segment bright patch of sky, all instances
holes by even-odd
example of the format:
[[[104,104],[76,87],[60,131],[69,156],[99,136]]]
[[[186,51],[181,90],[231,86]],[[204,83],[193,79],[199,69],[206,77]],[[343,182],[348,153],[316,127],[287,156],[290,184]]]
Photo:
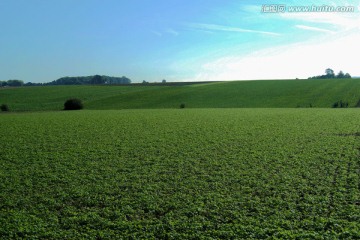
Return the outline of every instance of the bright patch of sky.
[[[0,80],[17,79],[34,82],[48,82],[64,76],[81,76],[94,75],[127,76],[135,82],[168,80],[173,81],[243,80],[262,79],[292,79],[324,74],[326,68],[347,72],[354,76],[360,76],[360,67],[357,63],[357,56],[360,56],[360,0],[344,1],[286,1],[250,0],[241,1],[235,0],[171,0],[0,0]],[[330,6],[334,7],[353,6],[355,12],[290,12],[288,8],[296,6]],[[285,11],[277,13],[267,13],[261,12],[268,4],[285,4]]]

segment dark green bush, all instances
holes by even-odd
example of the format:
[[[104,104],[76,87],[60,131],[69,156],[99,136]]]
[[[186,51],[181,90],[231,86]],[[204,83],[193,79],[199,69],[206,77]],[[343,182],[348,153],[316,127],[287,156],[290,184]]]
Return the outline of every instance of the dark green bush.
[[[9,109],[8,105],[4,104],[3,103],[0,107],[1,111],[5,112],[9,111]]]
[[[83,109],[83,104],[81,100],[76,98],[71,98],[73,99],[68,99],[64,104],[64,110],[78,110]]]
[[[334,108],[348,108],[349,104],[348,102],[344,102],[341,100],[337,102],[336,102],[331,106]]]
[[[359,109],[360,105],[360,100],[359,100],[356,105],[356,107],[358,107]]]
[[[183,103],[181,104],[180,105],[181,110],[182,109],[185,108],[185,104]]]

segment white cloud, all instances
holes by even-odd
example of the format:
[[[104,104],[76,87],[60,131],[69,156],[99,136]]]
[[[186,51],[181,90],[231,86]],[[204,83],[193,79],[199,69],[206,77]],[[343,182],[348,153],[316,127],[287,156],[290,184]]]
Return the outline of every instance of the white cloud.
[[[326,29],[322,28],[314,27],[303,25],[295,25],[295,27],[301,29],[306,30],[319,32],[330,33],[334,34],[336,32]]]
[[[278,36],[280,35],[279,33],[264,31],[262,31],[247,29],[240,28],[227,26],[212,24],[194,23],[190,23],[185,25],[189,26],[188,27],[199,30],[206,31],[217,31],[236,32],[243,32],[261,34],[270,35],[274,36]]]
[[[235,50],[237,46],[233,45],[225,53],[223,49],[219,49],[221,55],[215,54],[195,60],[184,64],[180,70],[189,69],[195,74],[191,77],[187,78],[188,81],[229,80],[277,79],[283,79],[306,78],[312,76],[324,74],[325,68],[332,68],[336,73],[340,71],[348,72],[354,76],[360,76],[360,69],[358,63],[354,59],[360,55],[360,16],[358,12],[352,13],[332,13],[326,12],[320,13],[310,12],[287,13],[269,15],[260,15],[259,21],[273,21],[275,26],[279,21],[290,30],[282,33],[280,27],[278,32],[267,32],[221,25],[198,23],[188,23],[186,26],[197,31],[207,31],[216,33],[220,31],[235,32],[245,32],[263,34],[270,36],[282,36],[284,45],[280,47],[264,48],[258,50],[250,54],[245,55]],[[243,10],[259,13],[261,6],[248,5],[242,7]],[[305,41],[297,41],[298,35],[304,36],[298,39],[308,39]],[[256,43],[256,39],[254,39],[254,46],[260,47],[262,45]],[[343,2],[343,6],[350,5]],[[293,31],[295,27],[298,31]]]
[[[286,44],[280,47],[261,49],[248,55],[225,55],[212,60],[204,61],[200,68],[201,69],[193,79],[198,81],[215,80],[242,80],[265,79],[283,79],[306,78],[312,76],[324,74],[324,70],[329,67],[333,69],[337,72],[341,70],[355,76],[360,76],[360,69],[357,62],[353,60],[360,55],[360,15],[356,13],[302,13],[285,13],[276,15],[276,20],[288,21],[289,26],[294,26],[295,28],[314,32],[306,41],[293,44]],[[223,26],[207,24],[193,24],[191,27],[216,31],[242,31],[247,30]],[[316,32],[329,33],[324,35],[315,34]],[[269,35],[278,35],[276,32]],[[256,9],[252,6],[251,10]]]
[[[297,20],[301,22],[309,22],[317,24],[326,24],[339,31],[342,31],[360,27],[360,17],[358,13],[339,13],[325,12],[307,13],[286,13],[279,15],[283,18],[290,20]]]
[[[258,51],[246,56],[240,57],[235,56],[225,57],[203,64],[199,73],[195,78],[197,80],[241,80],[264,79],[284,79],[305,78],[316,75],[321,75],[326,68],[331,67],[337,72],[342,70],[356,76],[360,76],[360,70],[358,65],[353,56],[360,56],[360,48],[357,46],[360,41],[360,33],[339,38],[335,38],[327,42],[321,41],[310,43],[304,43],[296,44],[270,49],[266,49]]]

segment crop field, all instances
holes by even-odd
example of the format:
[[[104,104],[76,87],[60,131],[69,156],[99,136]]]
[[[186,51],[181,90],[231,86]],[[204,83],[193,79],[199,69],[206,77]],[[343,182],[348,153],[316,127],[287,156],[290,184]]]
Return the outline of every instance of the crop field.
[[[360,111],[356,109],[285,109],[184,109],[130,110],[98,110],[16,113],[0,114],[1,135],[0,162],[0,235],[2,239],[110,239],[114,238],[135,239],[243,239],[285,238],[292,239],[351,239],[360,238]]]
[[[360,79],[323,79],[321,80],[275,80],[253,81],[239,81],[219,82],[184,85],[169,84],[165,85],[159,84],[147,85],[137,84],[122,86],[95,85],[61,86],[24,87],[14,88],[0,88],[0,104],[7,104],[10,110],[15,112],[32,111],[57,111],[63,109],[64,102],[69,98],[78,98],[83,101],[86,109],[97,110],[147,109],[177,109],[183,102],[187,108],[301,108],[315,107],[320,108],[330,108],[338,101],[348,102],[349,107],[360,107]]]

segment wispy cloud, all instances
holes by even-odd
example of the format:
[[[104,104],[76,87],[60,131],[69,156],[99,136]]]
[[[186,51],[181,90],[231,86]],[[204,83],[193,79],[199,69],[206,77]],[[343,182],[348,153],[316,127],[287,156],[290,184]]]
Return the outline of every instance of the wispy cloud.
[[[168,33],[173,35],[174,36],[178,36],[179,34],[180,33],[171,28],[169,28],[165,31]]]
[[[221,25],[212,24],[194,23],[188,23],[187,26],[193,29],[195,29],[204,31],[225,31],[225,32],[250,33],[263,34],[268,35],[277,36],[281,35],[279,33],[264,31],[262,31],[247,29],[240,28],[227,26]]]
[[[312,31],[321,32],[334,34],[336,32],[326,29],[322,28],[314,27],[303,25],[295,25],[295,27],[300,29]]]
[[[151,34],[152,33],[157,36],[161,37],[162,36],[162,32],[161,34],[160,32],[151,30]]]
[[[162,32],[151,30],[150,32],[155,35],[159,37],[163,37],[165,34],[169,34],[176,37],[177,36],[180,34],[179,32],[174,30],[175,29],[169,28],[168,29],[161,31]]]

